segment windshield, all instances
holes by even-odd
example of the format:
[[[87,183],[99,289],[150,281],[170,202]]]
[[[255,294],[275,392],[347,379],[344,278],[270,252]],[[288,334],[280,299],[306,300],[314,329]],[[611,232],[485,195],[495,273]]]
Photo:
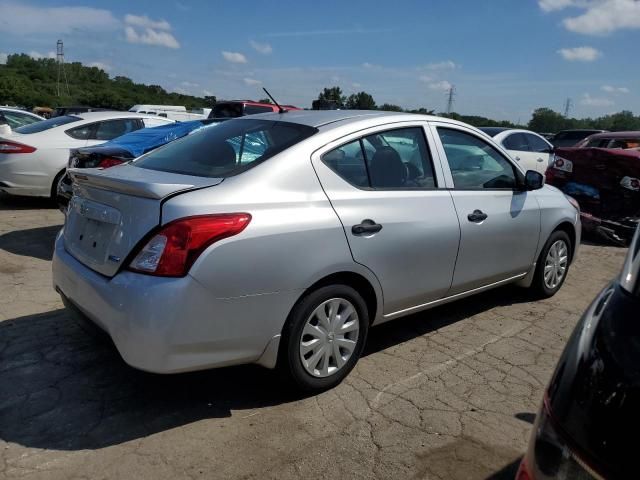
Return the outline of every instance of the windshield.
[[[309,126],[286,122],[259,120],[232,120],[222,123],[213,128],[203,128],[193,134],[169,144],[133,162],[137,167],[180,174],[205,177],[224,177],[237,174],[259,163],[294,145],[316,133],[317,129]]]
[[[20,127],[14,131],[21,134],[28,134],[37,133],[53,128],[81,120],[81,118],[74,116],[61,116],[59,117],[54,117],[50,119],[41,121],[31,124]]]

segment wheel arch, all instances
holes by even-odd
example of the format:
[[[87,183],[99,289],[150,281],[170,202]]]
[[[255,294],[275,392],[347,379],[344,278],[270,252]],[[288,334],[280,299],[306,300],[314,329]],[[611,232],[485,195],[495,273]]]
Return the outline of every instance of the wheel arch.
[[[568,221],[563,221],[555,227],[552,231],[550,235],[557,231],[563,231],[568,235],[571,242],[571,254],[570,263],[572,263],[575,255],[576,249],[576,243],[577,237],[574,225]]]

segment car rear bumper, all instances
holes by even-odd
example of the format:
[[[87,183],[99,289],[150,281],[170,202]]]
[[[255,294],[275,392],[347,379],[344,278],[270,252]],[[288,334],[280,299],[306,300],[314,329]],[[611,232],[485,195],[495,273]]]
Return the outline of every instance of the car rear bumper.
[[[105,277],[87,268],[67,252],[60,234],[56,241],[53,260],[53,285],[68,305],[99,326],[109,334],[126,363],[136,368],[156,373],[173,373],[247,363],[258,363],[271,367],[275,366],[279,336],[290,309],[301,292],[293,291],[229,298],[214,298],[206,288],[190,276],[182,278],[161,278],[124,271],[111,278]]]

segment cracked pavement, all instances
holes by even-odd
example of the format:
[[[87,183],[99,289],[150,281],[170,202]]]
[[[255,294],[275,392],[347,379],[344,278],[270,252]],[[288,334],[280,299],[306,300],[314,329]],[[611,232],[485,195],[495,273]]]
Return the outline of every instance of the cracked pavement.
[[[164,377],[137,371],[124,364],[107,337],[69,317],[51,286],[50,267],[53,240],[64,216],[45,201],[0,197],[0,479],[259,478],[385,478],[458,479],[512,478],[526,446],[543,391],[569,334],[592,298],[619,271],[626,250],[610,246],[584,245],[561,291],[552,299],[533,302],[517,287],[505,287],[371,329],[365,355],[342,385],[318,396],[302,397],[290,391],[275,373],[253,365]]]

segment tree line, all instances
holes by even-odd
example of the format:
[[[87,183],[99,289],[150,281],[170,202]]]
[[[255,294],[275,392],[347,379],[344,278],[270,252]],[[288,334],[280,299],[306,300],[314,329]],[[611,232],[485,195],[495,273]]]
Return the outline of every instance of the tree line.
[[[79,62],[65,64],[66,75],[69,83],[69,94],[64,87],[62,96],[57,97],[57,82],[58,66],[55,59],[35,59],[25,54],[8,55],[6,64],[0,66],[0,104],[11,104],[30,108],[38,106],[54,107],[68,105],[79,105],[126,110],[135,104],[154,104],[183,105],[188,109],[214,106],[216,102],[216,96],[199,97],[167,91],[159,85],[147,85],[135,82],[124,76],[111,77],[101,68],[84,66]],[[506,120],[495,120],[483,116],[454,113],[447,114],[424,107],[408,109],[389,103],[378,105],[370,93],[362,91],[346,96],[338,85],[323,89],[312,103],[312,109],[352,109],[392,111],[447,116],[475,126],[488,126],[528,128],[538,132],[554,132],[570,128],[589,128],[615,131],[628,130],[640,130],[640,116],[634,116],[632,112],[626,111],[595,118],[578,119],[565,117],[549,108],[536,108],[528,125],[519,125]],[[266,98],[259,101],[271,102]]]

